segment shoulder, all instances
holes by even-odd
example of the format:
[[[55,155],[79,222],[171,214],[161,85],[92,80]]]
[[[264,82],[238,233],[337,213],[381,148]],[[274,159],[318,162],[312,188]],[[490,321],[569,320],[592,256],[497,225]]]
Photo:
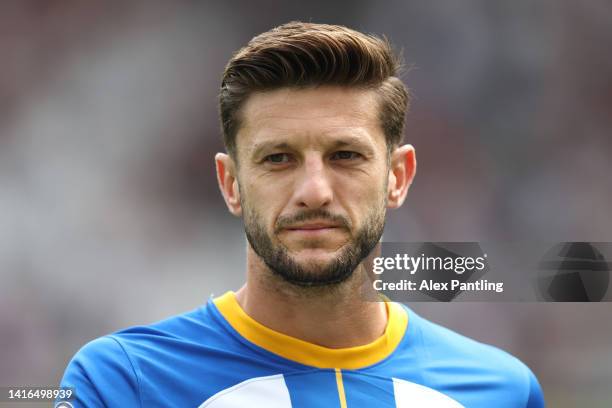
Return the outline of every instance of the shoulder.
[[[511,354],[494,346],[482,343],[425,319],[406,307],[409,317],[408,330],[409,344],[418,350],[419,362],[425,379],[435,384],[458,390],[474,387],[489,392],[497,398],[509,398],[530,408],[544,406],[541,388],[535,376],[528,366]]]
[[[171,317],[149,325],[131,327],[96,339],[87,343],[77,351],[68,364],[61,382],[61,387],[73,387],[76,395],[75,406],[113,406],[114,401],[124,401],[126,406],[141,406],[141,396],[149,378],[153,375],[157,381],[164,381],[158,374],[173,372],[178,362],[185,358],[185,354],[194,351],[188,346],[198,339],[200,348],[205,347],[209,338],[213,344],[221,341],[218,328],[214,327],[208,306]]]
[[[460,358],[465,361],[468,360],[475,360],[474,363],[482,362],[487,366],[494,366],[500,369],[508,369],[513,370],[518,368],[521,363],[519,360],[510,354],[494,346],[482,343],[424,318],[419,315],[410,309],[406,307],[409,317],[409,321],[408,330],[414,342],[422,348],[422,351],[430,357],[435,359]]]
[[[137,360],[144,358],[148,355],[160,353],[164,354],[170,350],[183,348],[187,344],[196,342],[203,346],[225,342],[227,334],[223,332],[222,325],[215,321],[214,311],[212,311],[209,303],[186,313],[178,314],[151,324],[134,326],[112,333],[89,342],[78,351],[70,363],[77,363],[85,368],[92,368],[112,362],[122,364],[131,363],[138,375]]]
[[[123,400],[134,406],[140,406],[138,378],[133,365],[125,351],[116,338],[109,336],[104,336],[87,343],[77,352],[68,364],[61,382],[61,387],[69,387],[73,388],[76,398],[74,402],[75,407],[88,407],[109,406],[113,400]]]

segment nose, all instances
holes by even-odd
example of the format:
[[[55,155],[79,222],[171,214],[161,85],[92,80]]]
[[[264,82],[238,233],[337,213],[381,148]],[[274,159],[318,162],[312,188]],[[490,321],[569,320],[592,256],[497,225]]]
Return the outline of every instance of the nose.
[[[296,183],[294,193],[294,199],[297,205],[302,208],[315,209],[322,208],[330,204],[333,198],[333,191],[329,174],[327,174],[324,163],[322,158],[311,156],[304,160],[302,171]]]

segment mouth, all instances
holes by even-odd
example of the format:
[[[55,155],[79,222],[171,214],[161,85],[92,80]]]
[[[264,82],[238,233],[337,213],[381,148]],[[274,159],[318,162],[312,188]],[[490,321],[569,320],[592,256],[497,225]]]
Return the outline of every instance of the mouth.
[[[308,223],[296,224],[285,228],[284,230],[288,232],[298,233],[310,235],[322,234],[324,233],[336,231],[341,229],[341,225],[327,222],[310,222]]]

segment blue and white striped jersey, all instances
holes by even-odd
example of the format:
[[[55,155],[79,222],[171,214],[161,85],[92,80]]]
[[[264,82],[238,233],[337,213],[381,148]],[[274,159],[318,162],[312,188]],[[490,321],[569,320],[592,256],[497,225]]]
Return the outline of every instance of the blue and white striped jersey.
[[[76,399],[71,402],[74,407],[130,407],[283,408],[462,407],[535,408],[544,406],[542,391],[533,373],[518,359],[496,348],[474,341],[424,319],[403,305],[386,302],[389,319],[384,335],[370,344],[346,349],[329,349],[278,333],[251,319],[240,307],[232,291],[197,309],[148,326],[133,327],[95,340],[84,346],[70,361],[60,385],[74,388]]]

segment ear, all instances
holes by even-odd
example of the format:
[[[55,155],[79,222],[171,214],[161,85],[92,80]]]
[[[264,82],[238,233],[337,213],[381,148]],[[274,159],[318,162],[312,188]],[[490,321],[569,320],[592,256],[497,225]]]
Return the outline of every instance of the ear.
[[[387,208],[398,208],[403,204],[409,188],[416,173],[416,160],[414,147],[410,145],[403,145],[393,150],[391,154],[387,194]]]
[[[236,216],[242,216],[242,209],[240,199],[240,193],[237,179],[235,163],[229,155],[222,153],[217,153],[215,156],[215,160],[218,183],[222,194],[228,208],[231,213]]]

